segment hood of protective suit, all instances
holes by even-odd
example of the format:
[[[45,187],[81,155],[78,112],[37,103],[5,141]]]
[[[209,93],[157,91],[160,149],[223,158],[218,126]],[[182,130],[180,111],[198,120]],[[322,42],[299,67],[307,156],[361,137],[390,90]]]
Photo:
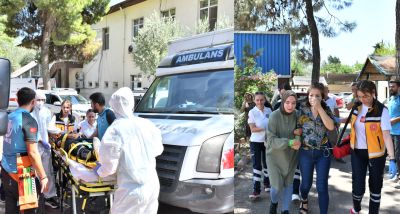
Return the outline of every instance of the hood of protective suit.
[[[109,104],[113,110],[117,119],[122,118],[131,118],[135,115],[133,115],[134,101],[134,97],[133,93],[130,88],[126,87],[124,87],[119,89],[113,94],[112,95]]]
[[[46,97],[44,92],[40,90],[36,90],[35,93],[36,91],[36,96],[35,98],[36,100],[41,99],[46,100]],[[40,111],[41,108],[43,108],[45,102],[43,101],[36,101],[36,104],[34,108],[34,111]]]

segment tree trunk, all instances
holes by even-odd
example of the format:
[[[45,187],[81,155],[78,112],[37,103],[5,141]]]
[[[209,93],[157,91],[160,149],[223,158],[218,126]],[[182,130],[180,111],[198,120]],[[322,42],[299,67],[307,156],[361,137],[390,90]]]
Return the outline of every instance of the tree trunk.
[[[396,65],[397,75],[397,79],[400,80],[400,0],[397,0],[396,3],[396,31],[395,35],[396,51]]]
[[[306,10],[307,20],[312,41],[312,49],[313,61],[312,78],[312,82],[319,82],[320,72],[320,57],[319,38],[318,29],[314,18],[312,0],[304,0],[306,4]]]
[[[49,48],[50,44],[51,34],[54,28],[54,23],[55,21],[51,14],[51,13],[48,12],[43,14],[44,26],[42,34],[41,50],[40,57],[40,62],[42,74],[43,82],[44,89],[47,90],[51,89],[50,81],[49,60]]]

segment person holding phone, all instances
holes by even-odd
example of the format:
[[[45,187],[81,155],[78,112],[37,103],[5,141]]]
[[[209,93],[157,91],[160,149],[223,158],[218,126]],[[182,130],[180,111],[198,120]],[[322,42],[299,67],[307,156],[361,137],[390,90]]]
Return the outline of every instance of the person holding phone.
[[[308,90],[308,98],[305,102],[301,104],[298,115],[297,126],[301,130],[301,138],[302,144],[299,151],[299,163],[302,181],[300,187],[301,200],[300,209],[300,213],[308,213],[308,195],[312,185],[314,169],[315,168],[317,176],[316,183],[318,195],[320,214],[326,214],[328,211],[329,200],[328,187],[328,179],[331,161],[330,156],[330,150],[331,146],[329,143],[326,131],[335,129],[334,117],[331,111],[324,101],[324,85],[321,83],[313,83]]]

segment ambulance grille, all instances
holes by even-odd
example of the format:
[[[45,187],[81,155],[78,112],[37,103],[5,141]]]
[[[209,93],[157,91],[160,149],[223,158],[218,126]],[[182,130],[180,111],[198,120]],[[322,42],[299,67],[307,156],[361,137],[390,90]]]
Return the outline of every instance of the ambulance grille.
[[[160,183],[160,191],[165,192],[171,192],[175,191],[178,182],[182,164],[185,154],[187,147],[183,146],[167,145],[164,144],[164,150],[161,155],[156,158],[156,168],[158,175]]]

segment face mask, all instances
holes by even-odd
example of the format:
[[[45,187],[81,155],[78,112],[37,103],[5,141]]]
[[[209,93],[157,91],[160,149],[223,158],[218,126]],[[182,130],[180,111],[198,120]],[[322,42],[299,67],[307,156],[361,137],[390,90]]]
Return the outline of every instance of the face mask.
[[[35,107],[35,108],[39,110],[44,106],[44,102],[42,101],[37,101]]]

